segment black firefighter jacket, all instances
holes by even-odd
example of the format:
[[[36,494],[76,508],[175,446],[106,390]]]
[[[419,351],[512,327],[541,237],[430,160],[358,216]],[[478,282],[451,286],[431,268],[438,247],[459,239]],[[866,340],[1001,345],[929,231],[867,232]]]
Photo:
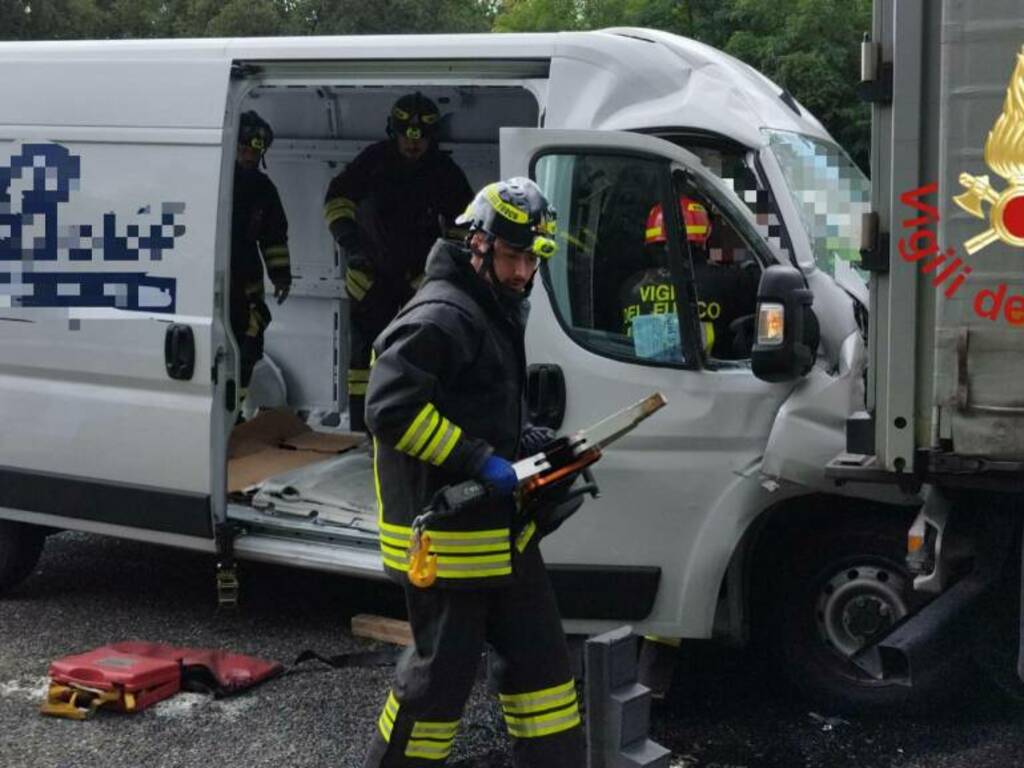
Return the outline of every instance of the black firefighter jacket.
[[[492,452],[510,461],[517,457],[523,421],[523,397],[526,372],[524,346],[526,302],[507,308],[469,265],[469,251],[457,244],[439,239],[429,254],[424,285],[375,341],[366,402],[366,420],[375,438],[375,478],[380,518],[382,555],[388,575],[406,584],[407,556],[412,523],[441,487],[475,477]],[[512,574],[511,532],[515,503],[509,498],[489,500],[431,528],[432,550],[438,557],[438,585],[471,587],[508,582]]]

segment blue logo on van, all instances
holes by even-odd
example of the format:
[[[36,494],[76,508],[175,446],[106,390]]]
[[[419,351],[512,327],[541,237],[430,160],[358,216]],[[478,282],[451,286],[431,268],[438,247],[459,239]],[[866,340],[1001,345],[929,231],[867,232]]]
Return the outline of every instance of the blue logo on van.
[[[154,312],[175,313],[176,278],[152,276],[131,268],[142,261],[161,261],[187,229],[179,220],[185,209],[184,202],[164,202],[155,216],[148,205],[138,208],[136,221],[120,227],[115,212],[105,213],[100,224],[62,224],[59,219],[60,208],[80,186],[81,158],[59,144],[24,144],[7,166],[0,165],[0,306],[37,307],[106,307]],[[62,270],[60,266],[86,262],[122,265],[118,271]]]

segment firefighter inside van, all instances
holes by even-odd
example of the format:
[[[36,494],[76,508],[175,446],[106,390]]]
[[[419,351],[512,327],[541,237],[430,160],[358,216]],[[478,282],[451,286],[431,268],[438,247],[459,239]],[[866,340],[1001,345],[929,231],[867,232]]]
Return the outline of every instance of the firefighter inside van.
[[[711,247],[713,234],[718,234],[720,241],[728,241],[728,225],[718,232],[707,205],[692,196],[679,195],[680,218],[684,225],[692,259],[703,348],[708,357],[725,360],[749,358],[752,340],[747,330],[749,324],[736,321],[752,315],[755,306],[758,277],[755,270],[739,266],[733,259],[734,249],[727,247]],[[636,319],[656,316],[677,317],[675,285],[669,267],[669,258],[662,205],[658,203],[649,209],[644,232],[644,248],[649,266],[631,275],[620,288],[619,297],[623,333],[635,339],[644,323]]]
[[[350,357],[348,380],[350,430],[365,431],[364,401],[368,378],[372,342],[414,293],[422,280],[427,254],[444,227],[451,226],[474,196],[464,173],[449,156],[438,149],[438,137],[442,116],[435,102],[418,92],[403,96],[394,103],[387,120],[387,139],[367,147],[331,181],[326,193],[324,216],[332,236],[346,257],[346,289],[350,302]]]
[[[235,170],[230,275],[230,318],[232,331],[240,349],[240,404],[244,401],[255,365],[263,355],[264,335],[272,316],[265,300],[264,277],[264,262],[278,305],[287,298],[292,280],[288,243],[288,223],[277,189],[260,167],[265,167],[265,155],[273,140],[272,127],[253,110],[241,114]]]

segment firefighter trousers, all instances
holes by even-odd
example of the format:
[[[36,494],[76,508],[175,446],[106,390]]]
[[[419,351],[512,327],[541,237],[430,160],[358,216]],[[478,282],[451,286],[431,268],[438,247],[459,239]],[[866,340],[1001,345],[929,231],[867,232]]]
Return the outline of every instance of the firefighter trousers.
[[[413,288],[404,280],[375,277],[368,267],[349,267],[346,274],[346,280],[350,302],[350,356],[347,383],[350,423],[350,429],[355,432],[367,432],[365,421],[365,397],[373,342],[413,294]]]
[[[400,658],[394,683],[381,712],[364,768],[444,766],[458,732],[463,708],[476,679],[478,665],[486,643],[493,653],[491,669],[497,688],[516,768],[575,768],[585,766],[585,741],[567,646],[555,600],[539,550],[534,541],[517,560],[515,578],[508,586],[474,589],[406,587],[406,600],[415,643]]]

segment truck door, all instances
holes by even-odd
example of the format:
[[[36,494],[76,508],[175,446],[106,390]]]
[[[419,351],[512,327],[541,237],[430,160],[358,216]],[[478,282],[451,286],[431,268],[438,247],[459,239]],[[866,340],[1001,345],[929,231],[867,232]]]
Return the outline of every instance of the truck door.
[[[100,47],[72,62],[23,48],[24,61],[5,56],[0,93],[0,379],[0,503],[4,516],[46,524],[138,536],[140,530],[198,537],[211,536],[211,445],[224,442],[211,434],[224,408],[214,408],[216,339],[223,339],[223,324],[215,311],[216,252],[226,248],[218,222],[229,62],[219,59],[131,56],[129,61],[115,60]]]
[[[669,405],[610,450],[595,472],[604,494],[581,513],[581,522],[565,526],[544,545],[548,562],[623,567],[658,566],[662,581],[651,618],[675,629],[689,622],[696,637],[708,631],[720,573],[688,571],[700,548],[724,569],[738,533],[716,529],[735,526],[735,514],[716,516],[723,506],[745,504],[733,490],[754,476],[777,410],[792,386],[757,381],[749,368],[750,322],[743,317],[754,313],[759,271],[775,257],[742,202],[687,151],[656,138],[626,132],[525,129],[501,130],[501,176],[529,175],[538,182],[557,211],[558,253],[542,267],[527,331],[529,362],[561,367],[566,391],[563,431],[581,427],[650,392],[662,391]],[[709,595],[689,618],[679,613],[683,587]],[[624,595],[625,604],[642,598]]]

